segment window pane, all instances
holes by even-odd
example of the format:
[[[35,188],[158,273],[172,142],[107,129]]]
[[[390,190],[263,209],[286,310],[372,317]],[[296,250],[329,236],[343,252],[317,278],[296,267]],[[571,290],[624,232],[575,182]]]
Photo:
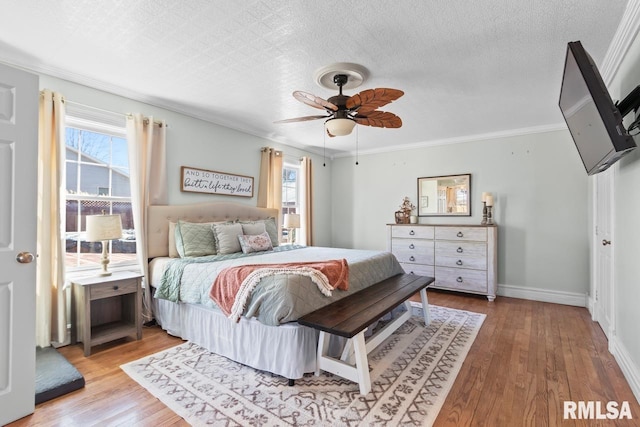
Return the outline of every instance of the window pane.
[[[111,195],[117,197],[131,197],[130,185],[130,181],[128,171],[127,169],[125,174],[122,169],[112,169],[112,182]]]
[[[66,154],[66,160],[77,160],[78,156],[79,143],[80,133],[81,131],[77,129],[68,127],[65,134]]]
[[[88,165],[86,164],[80,164],[80,181],[81,179],[80,190],[81,194],[88,195],[109,195],[110,182],[109,177],[109,168],[95,164]]]
[[[113,166],[119,166],[124,168],[128,170],[129,163],[128,160],[128,152],[127,143],[126,139],[113,137],[112,140],[112,162]]]
[[[78,191],[78,164],[74,162],[66,162],[66,186],[67,194],[76,194]]]
[[[67,224],[66,243],[66,266],[71,267],[101,267],[102,242],[87,242],[85,237],[86,227],[86,216],[99,214],[103,212],[121,215],[123,231],[123,238],[110,241],[110,265],[116,265],[120,263],[132,263],[136,261],[136,245],[131,206],[131,202],[112,202],[104,200],[86,201],[66,200],[66,220]],[[78,216],[78,205],[80,209],[80,216]]]
[[[101,162],[99,163],[110,164],[111,162],[111,136],[87,131],[82,131],[82,137],[80,149],[82,154],[82,160],[86,161]]]

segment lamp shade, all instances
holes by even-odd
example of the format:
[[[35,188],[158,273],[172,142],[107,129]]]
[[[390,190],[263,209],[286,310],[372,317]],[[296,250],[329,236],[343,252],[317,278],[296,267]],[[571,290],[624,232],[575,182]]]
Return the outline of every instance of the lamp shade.
[[[300,215],[298,214],[285,214],[284,217],[284,228],[299,228],[300,226]]]
[[[113,215],[88,215],[86,218],[86,240],[90,242],[118,239],[122,237],[122,227],[120,215],[115,214]]]
[[[350,134],[355,126],[356,122],[354,120],[343,118],[333,118],[335,119],[330,119],[325,122],[326,129],[331,135],[336,136],[344,136]]]

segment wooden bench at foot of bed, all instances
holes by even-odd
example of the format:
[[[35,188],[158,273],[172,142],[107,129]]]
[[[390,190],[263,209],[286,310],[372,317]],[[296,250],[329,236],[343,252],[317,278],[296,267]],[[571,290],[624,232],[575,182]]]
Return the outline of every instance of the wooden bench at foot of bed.
[[[320,331],[318,346],[316,376],[323,370],[353,381],[359,384],[361,394],[365,395],[371,391],[367,354],[376,347],[412,316],[412,308],[408,298],[420,291],[425,325],[430,323],[426,287],[433,282],[435,278],[410,274],[398,274],[348,296],[297,319],[299,324],[314,328]],[[406,303],[407,311],[381,328],[365,340],[364,333],[368,327],[402,303]],[[328,356],[329,339],[331,334],[349,338],[340,359]]]

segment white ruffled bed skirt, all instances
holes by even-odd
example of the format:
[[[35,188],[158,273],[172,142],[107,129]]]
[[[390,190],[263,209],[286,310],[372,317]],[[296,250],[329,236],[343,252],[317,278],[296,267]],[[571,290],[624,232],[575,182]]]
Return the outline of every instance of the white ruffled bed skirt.
[[[191,304],[179,303],[153,298],[153,308],[156,320],[168,333],[199,345],[215,353],[256,369],[267,371],[291,379],[301,378],[305,373],[314,372],[316,367],[316,352],[319,333],[315,330],[293,322],[278,326],[266,326],[254,318],[249,319],[242,317],[239,323],[234,323],[218,310]]]

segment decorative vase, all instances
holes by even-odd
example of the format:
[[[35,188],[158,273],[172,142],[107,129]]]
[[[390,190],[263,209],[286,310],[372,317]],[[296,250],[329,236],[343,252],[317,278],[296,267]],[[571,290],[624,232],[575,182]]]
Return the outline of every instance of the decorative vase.
[[[403,211],[396,211],[395,214],[395,220],[397,224],[408,224],[409,222],[409,216]]]

